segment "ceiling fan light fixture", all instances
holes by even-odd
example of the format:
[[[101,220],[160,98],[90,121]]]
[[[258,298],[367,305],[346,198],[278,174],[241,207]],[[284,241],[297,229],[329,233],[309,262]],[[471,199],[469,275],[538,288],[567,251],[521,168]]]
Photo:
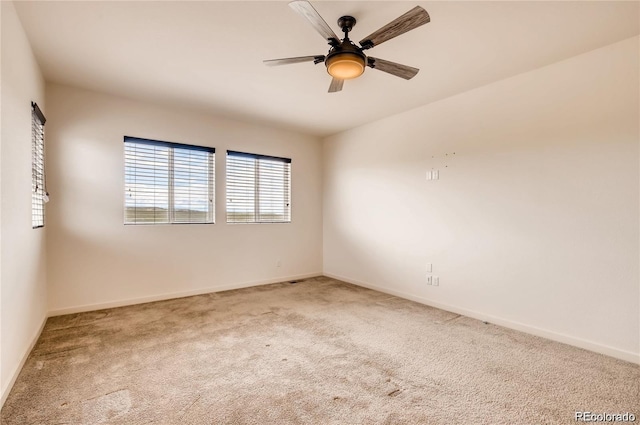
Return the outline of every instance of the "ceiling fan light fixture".
[[[333,93],[341,91],[345,80],[357,78],[363,74],[366,66],[408,80],[412,78],[418,73],[419,69],[373,57],[369,57],[363,52],[405,33],[430,22],[430,16],[424,8],[417,6],[380,28],[361,40],[358,45],[349,39],[349,34],[355,25],[357,20],[352,16],[348,15],[341,16],[336,22],[344,34],[342,41],[315,9],[308,0],[293,0],[288,5],[305,19],[331,47],[327,55],[304,56],[267,60],[263,61],[267,65],[283,65],[303,62],[324,63],[328,73],[333,77],[328,92]]]
[[[356,78],[363,74],[365,67],[365,58],[361,55],[351,52],[340,52],[326,58],[326,65],[328,73],[335,78],[345,80]]]

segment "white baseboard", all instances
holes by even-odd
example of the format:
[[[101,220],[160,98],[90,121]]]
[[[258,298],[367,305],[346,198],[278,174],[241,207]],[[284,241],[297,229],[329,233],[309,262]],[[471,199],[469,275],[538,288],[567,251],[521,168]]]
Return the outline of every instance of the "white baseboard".
[[[403,292],[381,287],[345,277],[325,272],[325,276],[370,289],[396,296],[430,306],[501,326],[577,347],[609,356],[633,363],[640,364],[640,353],[636,353],[619,349],[548,330],[539,328],[510,320],[497,317],[468,309],[440,303],[418,296]]]
[[[279,277],[267,280],[254,281],[202,288],[193,290],[167,293],[150,296],[118,300],[114,301],[62,308],[49,311],[48,317],[98,310],[132,305],[152,302],[198,295],[229,290],[238,289],[269,284],[321,276],[321,272],[300,275]]]
[[[21,360],[14,370],[10,380],[7,384],[2,390],[0,397],[0,410],[4,404],[27,360],[29,356],[40,336],[43,330],[46,323],[48,317],[45,316],[38,330],[32,338],[28,348],[24,352]]]

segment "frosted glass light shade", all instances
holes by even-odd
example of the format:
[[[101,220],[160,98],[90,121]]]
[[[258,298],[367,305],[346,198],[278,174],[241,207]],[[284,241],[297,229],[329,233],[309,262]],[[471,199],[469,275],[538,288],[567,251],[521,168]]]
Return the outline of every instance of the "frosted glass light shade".
[[[365,67],[365,62],[363,58],[352,53],[344,52],[346,53],[340,53],[328,58],[326,64],[328,73],[333,77],[344,80],[356,78],[363,74]]]

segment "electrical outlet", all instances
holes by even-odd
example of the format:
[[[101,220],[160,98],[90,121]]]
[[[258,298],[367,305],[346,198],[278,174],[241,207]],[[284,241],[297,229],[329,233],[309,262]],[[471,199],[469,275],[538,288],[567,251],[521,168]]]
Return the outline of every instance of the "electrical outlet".
[[[432,171],[427,171],[426,174],[426,180],[432,180],[433,176],[432,178]]]
[[[427,273],[431,273],[432,271],[432,263],[427,263],[426,265],[426,269]]]
[[[432,280],[433,287],[434,286],[439,286],[439,278],[438,276],[434,276]]]
[[[426,277],[427,285],[432,285],[432,276],[428,276]]]
[[[435,180],[439,180],[439,170],[433,170],[432,173],[432,179]]]

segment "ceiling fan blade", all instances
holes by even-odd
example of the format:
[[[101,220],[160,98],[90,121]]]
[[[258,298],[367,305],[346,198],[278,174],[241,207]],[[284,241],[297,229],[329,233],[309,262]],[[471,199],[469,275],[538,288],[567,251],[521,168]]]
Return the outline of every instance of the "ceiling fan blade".
[[[393,38],[427,23],[430,22],[430,17],[426,10],[419,6],[416,7],[371,34],[360,41],[360,43],[363,49],[369,49]]]
[[[289,3],[290,7],[306,19],[307,19],[317,32],[331,44],[334,42],[340,42],[339,38],[326,22],[309,2],[305,0],[296,0]]]
[[[287,58],[267,60],[262,61],[267,65],[272,66],[282,65],[306,62],[315,61],[313,62],[318,63],[324,61],[325,56],[321,55],[315,56],[307,56]]]
[[[374,69],[376,69],[402,78],[408,80],[414,77],[419,71],[419,69],[412,67],[385,60],[372,57],[368,57],[368,66]]]
[[[334,77],[331,82],[328,92],[331,93],[341,91],[343,87],[344,81],[343,79],[339,79]]]

